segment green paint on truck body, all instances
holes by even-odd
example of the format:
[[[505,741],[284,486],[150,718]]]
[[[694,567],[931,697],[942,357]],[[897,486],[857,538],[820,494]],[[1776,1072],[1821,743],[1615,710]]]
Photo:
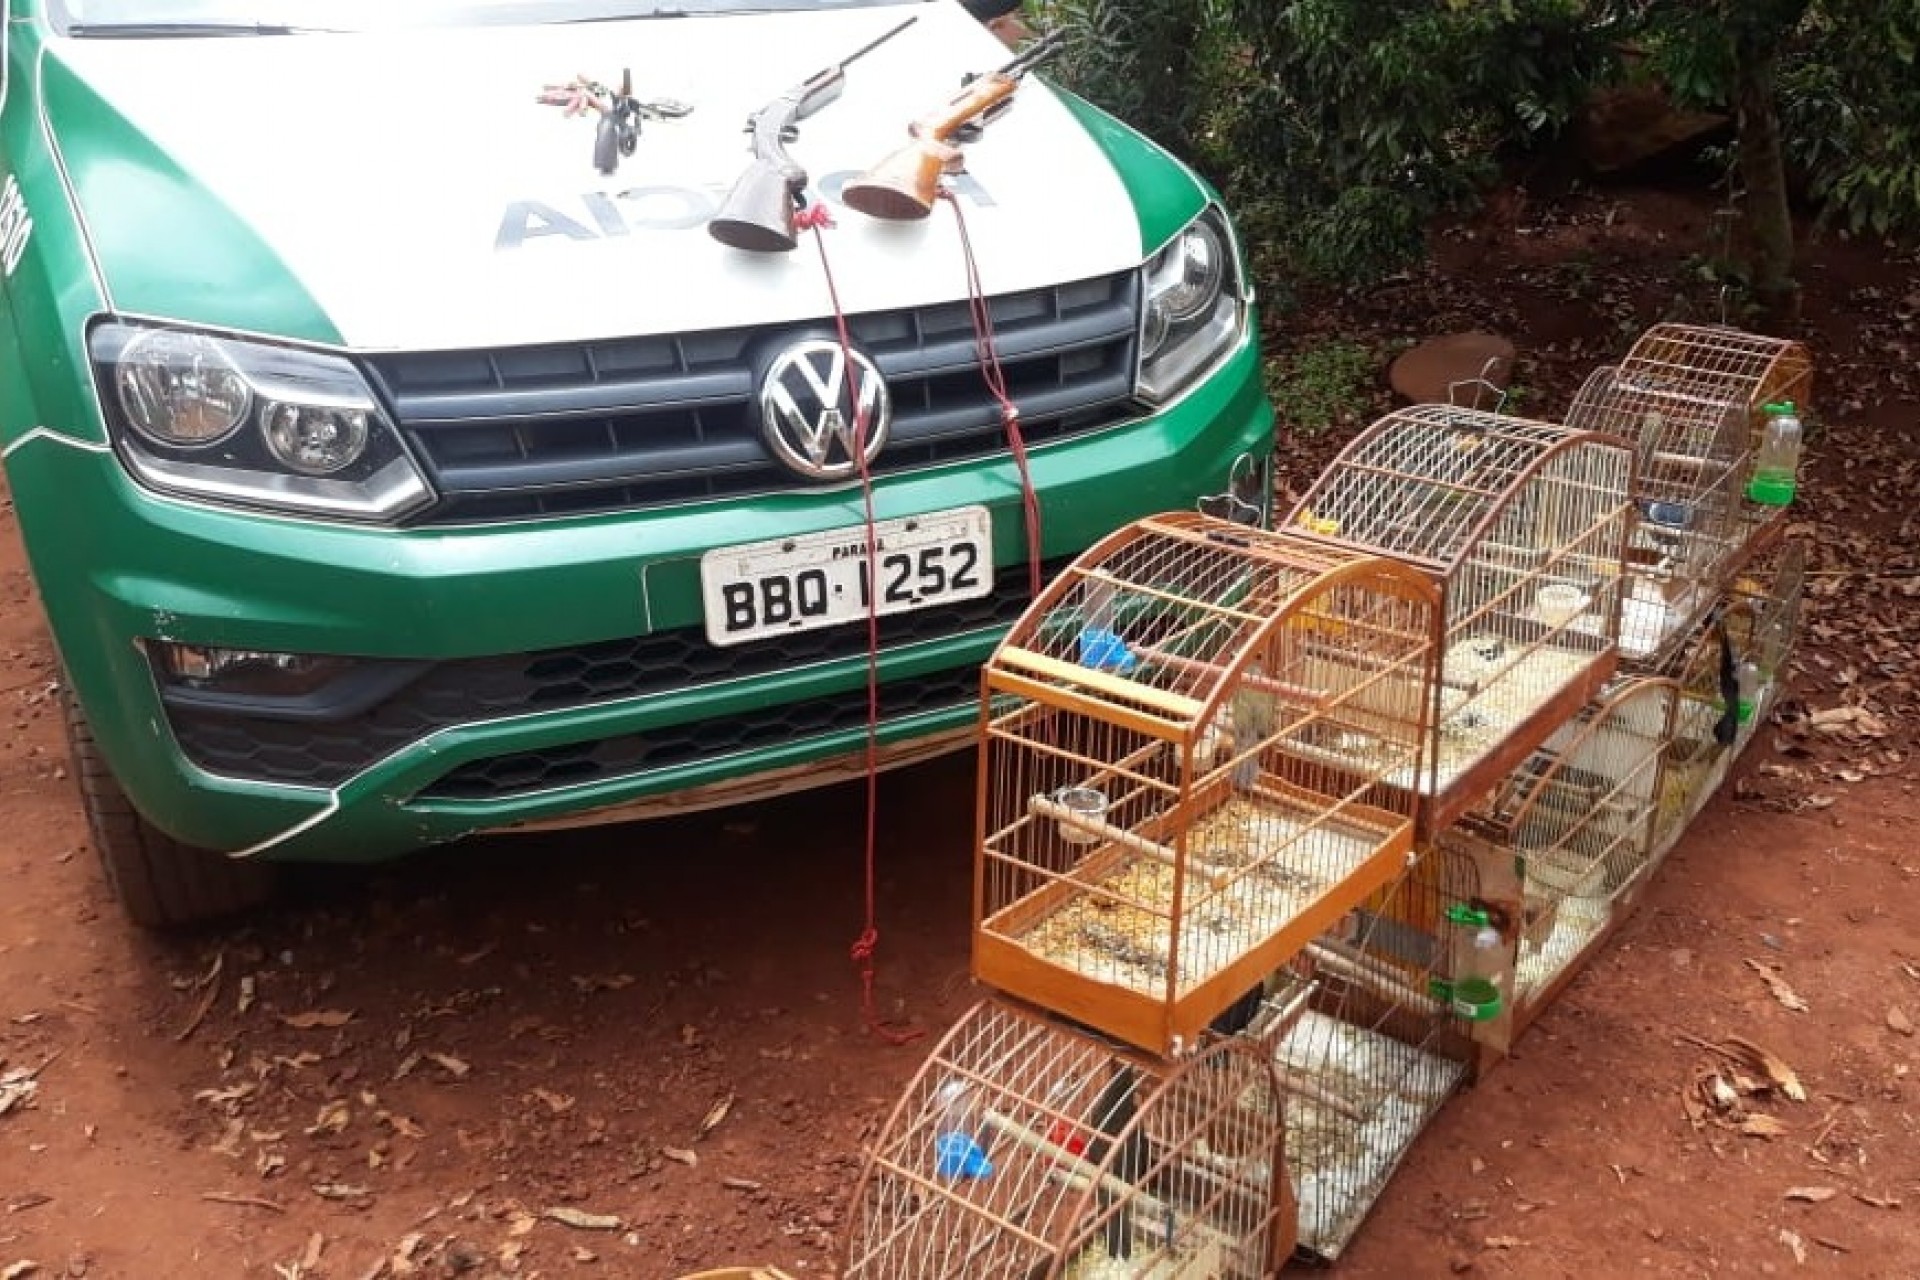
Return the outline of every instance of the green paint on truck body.
[[[148,822],[189,845],[279,858],[370,862],[481,830],[566,817],[837,757],[863,745],[861,728],[710,752],[658,769],[487,799],[422,797],[436,781],[467,763],[688,726],[865,688],[864,656],[797,663],[788,669],[556,710],[526,709],[447,726],[403,744],[337,784],[300,786],[218,775],[194,766],[175,739],[147,652],[156,643],[433,662],[518,655],[702,628],[699,558],[713,547],[861,526],[861,493],[849,486],[516,523],[414,528],[318,521],[160,495],[136,482],[110,444],[84,343],[89,325],[108,315],[133,315],[337,349],[337,327],[261,236],[197,185],[41,44],[33,6],[15,4],[0,125],[0,167],[19,183],[35,224],[26,250],[6,280],[0,338],[0,447],[32,569],[68,677],[115,775]],[[1127,521],[1220,492],[1238,460],[1271,452],[1274,418],[1262,392],[1254,315],[1236,349],[1170,404],[1099,431],[1032,448],[1031,470],[1044,507],[1044,559],[1071,556]],[[1005,455],[888,475],[875,483],[874,514],[883,519],[980,504],[992,511],[994,571],[1004,581],[1026,574],[1019,473]],[[1089,107],[1068,105],[1105,151],[1136,206],[1143,260],[1200,212],[1210,198],[1204,184],[1150,143]],[[901,645],[882,658],[882,681],[978,666],[1003,632],[988,628]],[[898,743],[972,725],[978,708],[956,706],[887,721],[880,741]]]

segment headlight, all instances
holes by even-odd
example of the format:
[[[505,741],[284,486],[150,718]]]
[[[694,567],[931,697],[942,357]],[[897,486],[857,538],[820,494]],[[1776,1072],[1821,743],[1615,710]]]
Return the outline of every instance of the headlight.
[[[251,390],[214,340],[199,334],[165,330],[136,333],[128,342],[116,371],[115,388],[130,425],[161,445],[191,446],[216,442],[238,426],[251,406]]]
[[[350,519],[393,521],[431,501],[431,490],[354,364],[341,356],[189,331],[106,323],[95,327],[88,342],[121,456],[134,475],[153,488],[228,503]]]
[[[1210,366],[1241,337],[1246,321],[1247,308],[1234,244],[1221,211],[1211,205],[1151,259],[1143,270],[1144,298],[1137,393],[1150,402],[1164,402]]]

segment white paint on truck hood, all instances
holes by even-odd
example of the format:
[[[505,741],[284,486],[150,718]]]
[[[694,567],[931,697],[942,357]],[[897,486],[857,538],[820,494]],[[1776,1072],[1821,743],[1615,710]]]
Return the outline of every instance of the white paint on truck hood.
[[[780,322],[828,314],[827,274],[810,235],[793,254],[754,254],[720,245],[703,222],[749,161],[745,121],[753,110],[912,15],[915,23],[850,67],[843,96],[803,123],[790,152],[816,177],[863,171],[907,140],[907,124],[957,93],[963,73],[999,66],[1009,53],[953,3],[529,27],[207,39],[60,41],[57,54],[208,191],[254,228],[357,349],[489,346]],[[985,290],[994,294],[1098,275],[1137,265],[1143,255],[1134,208],[1105,156],[1046,87],[1030,78],[981,140],[967,146],[966,218]],[[825,236],[827,262],[847,311],[879,310],[967,296],[965,266],[954,210],[943,205],[923,223],[880,223],[845,208]],[[593,123],[536,103],[541,86],[582,74],[613,83],[630,68],[637,96],[679,98],[695,108],[685,119],[645,122],[637,151],[608,179],[591,165]],[[139,216],[137,211],[89,210],[89,216]]]

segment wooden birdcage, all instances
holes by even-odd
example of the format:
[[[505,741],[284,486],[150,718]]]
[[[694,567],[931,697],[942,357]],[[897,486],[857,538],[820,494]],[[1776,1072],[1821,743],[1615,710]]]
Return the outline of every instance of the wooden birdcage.
[[[1422,405],[1394,411],[1357,437],[1327,468],[1288,518],[1287,529],[1338,545],[1393,555],[1429,569],[1442,583],[1446,627],[1429,799],[1421,809],[1421,831],[1430,835],[1443,829],[1597,692],[1616,667],[1615,640],[1625,548],[1632,524],[1633,451],[1617,437],[1449,406]]]
[[[984,982],[1160,1055],[1189,1049],[1212,1020],[1404,866],[1412,838],[1412,798],[1423,770],[1440,630],[1434,582],[1422,570],[1390,559],[1301,541],[1194,514],[1146,518],[1111,535],[1047,586],[984,667],[973,970]]]
[[[1505,780],[1457,828],[1442,837],[1444,846],[1476,859],[1487,899],[1518,922],[1512,931],[1513,977],[1510,1017],[1483,1039],[1502,1049],[1619,920],[1627,900],[1643,883],[1656,855],[1657,814],[1681,691],[1673,679],[1632,677],[1619,682],[1557,732]]]
[[[841,1275],[876,1280],[967,1280],[990,1277],[1072,1280],[1261,1280],[1276,1273],[1294,1248],[1294,1212],[1281,1160],[1285,1109],[1272,1056],[1252,1039],[1222,1039],[1178,1064],[1146,1059],[1044,1015],[992,997],[962,1017],[910,1082],[869,1152],[853,1199]]]
[[[1745,492],[1768,404],[1789,400],[1804,407],[1811,394],[1812,361],[1802,344],[1725,328],[1659,324],[1642,335],[1618,366],[1597,369],[1577,394],[1565,417],[1568,426],[1613,433],[1631,441],[1639,454],[1635,496],[1640,518],[1628,555],[1630,586],[1623,608],[1620,639],[1623,658],[1650,670],[1661,668],[1711,608],[1738,565],[1755,526],[1777,510],[1748,503]]]

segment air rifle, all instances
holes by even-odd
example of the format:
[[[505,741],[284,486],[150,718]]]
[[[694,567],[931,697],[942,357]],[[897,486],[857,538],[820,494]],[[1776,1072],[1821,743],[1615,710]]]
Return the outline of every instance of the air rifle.
[[[839,97],[845,85],[845,68],[917,21],[917,17],[910,17],[839,62],[814,74],[751,114],[747,127],[752,136],[753,159],[734,185],[717,214],[708,222],[708,232],[721,242],[735,248],[760,252],[792,251],[797,244],[795,221],[809,179],[806,170],[789,156],[784,146],[797,135],[797,124]]]
[[[1064,41],[1056,32],[1022,52],[1000,69],[968,78],[959,93],[909,126],[911,142],[844,187],[840,198],[845,205],[873,217],[888,220],[922,219],[931,212],[942,175],[959,171],[964,159],[958,142],[971,140],[987,122],[1011,106],[1015,90],[1026,73],[1059,53]]]

